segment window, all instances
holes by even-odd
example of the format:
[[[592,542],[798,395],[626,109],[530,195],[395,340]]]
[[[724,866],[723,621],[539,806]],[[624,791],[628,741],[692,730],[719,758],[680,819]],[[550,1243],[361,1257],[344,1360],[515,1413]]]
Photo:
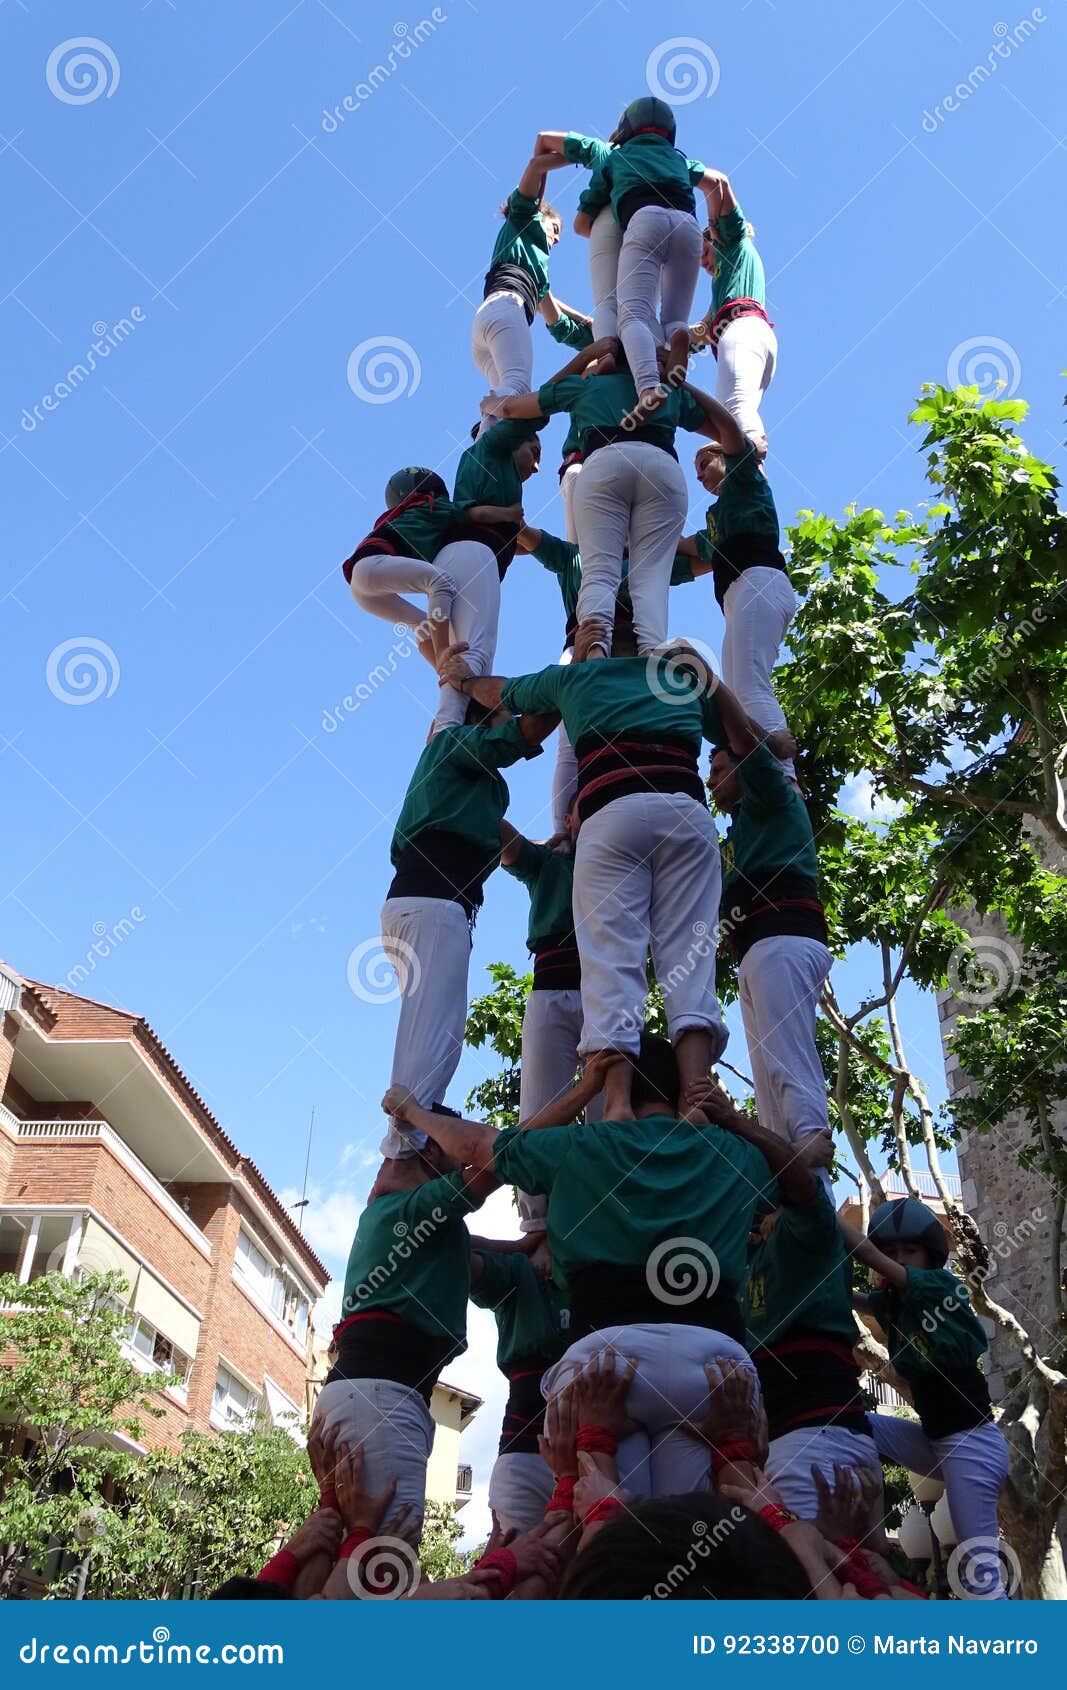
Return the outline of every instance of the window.
[[[260,1395],[240,1380],[224,1366],[220,1364],[217,1371],[210,1418],[218,1425],[233,1430],[250,1429],[250,1424],[259,1411],[261,1403]]]
[[[303,1343],[307,1333],[310,1311],[310,1300],[288,1270],[278,1266],[271,1260],[250,1232],[242,1225],[236,1245],[234,1267],[235,1277],[288,1328],[298,1342]]]
[[[173,1342],[141,1316],[134,1316],[125,1336],[125,1348],[130,1359],[141,1372],[175,1375],[174,1382],[166,1388],[182,1401],[186,1400],[193,1359],[176,1346]]]

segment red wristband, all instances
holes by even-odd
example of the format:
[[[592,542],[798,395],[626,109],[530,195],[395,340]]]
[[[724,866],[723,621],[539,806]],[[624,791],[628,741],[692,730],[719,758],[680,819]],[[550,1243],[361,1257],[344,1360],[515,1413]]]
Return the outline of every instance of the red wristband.
[[[886,1588],[880,1579],[872,1572],[862,1551],[856,1548],[836,1570],[842,1583],[852,1583],[860,1599],[871,1600],[886,1594]]]
[[[771,1503],[758,1510],[760,1517],[778,1533],[786,1526],[798,1520],[797,1515],[779,1504]]]
[[[609,1519],[618,1512],[623,1510],[624,1505],[618,1498],[609,1496],[598,1500],[586,1512],[582,1521],[583,1527]]]
[[[272,1582],[287,1589],[291,1589],[299,1572],[300,1564],[292,1552],[283,1548],[272,1557],[257,1576],[257,1582]]]
[[[740,1436],[723,1440],[719,1445],[711,1447],[711,1468],[713,1476],[717,1477],[723,1468],[736,1462],[741,1462],[756,1465],[756,1455],[750,1440]]]
[[[615,1456],[617,1449],[617,1440],[615,1434],[607,1427],[600,1425],[586,1425],[579,1428],[576,1441],[576,1447],[579,1452],[604,1454]]]
[[[493,1599],[502,1599],[509,1595],[518,1578],[518,1565],[515,1555],[507,1548],[499,1548],[484,1554],[476,1564],[477,1570],[496,1569],[501,1576],[487,1587]]]
[[[323,1486],[320,1492],[319,1505],[320,1509],[338,1509],[338,1500],[336,1490],[332,1483]]]
[[[352,1529],[342,1543],[338,1555],[338,1560],[349,1558],[361,1546],[372,1539],[375,1534],[368,1528],[359,1526]]]
[[[574,1505],[574,1488],[577,1481],[575,1476],[571,1475],[557,1476],[555,1488],[546,1508],[546,1515],[556,1512],[573,1513]]]

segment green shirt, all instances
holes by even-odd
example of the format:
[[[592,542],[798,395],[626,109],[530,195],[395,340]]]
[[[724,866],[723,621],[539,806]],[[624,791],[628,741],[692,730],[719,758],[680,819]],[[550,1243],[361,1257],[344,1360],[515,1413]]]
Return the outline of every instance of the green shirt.
[[[528,199],[516,189],[508,198],[503,224],[495,242],[490,267],[505,263],[517,265],[529,273],[534,281],[538,302],[548,290],[550,247],[547,233],[541,220],[541,200]]]
[[[548,325],[548,331],[551,337],[559,343],[579,350],[592,344],[593,338],[590,326],[585,322],[571,316],[568,312],[561,310],[556,323]]]
[[[636,408],[638,395],[632,378],[627,372],[585,377],[573,376],[547,383],[538,390],[538,404],[546,416],[563,411],[570,413],[572,424],[579,429],[579,449],[583,449],[586,435],[590,429],[619,429],[626,416]],[[642,437],[647,439],[653,431],[656,440],[671,449],[678,426],[699,433],[707,427],[707,417],[698,402],[683,387],[671,390],[665,402],[642,427]]]
[[[796,1328],[853,1343],[857,1332],[852,1307],[852,1264],[831,1203],[820,1183],[814,1197],[807,1203],[783,1206],[769,1237],[754,1244],[749,1252],[745,1302],[746,1344],[749,1349],[781,1342]]]
[[[433,1336],[451,1338],[453,1356],[466,1349],[466,1307],[470,1286],[470,1235],[463,1218],[479,1205],[470,1196],[461,1173],[454,1173],[427,1182],[411,1191],[384,1194],[369,1201],[361,1214],[346,1268],[341,1318],[369,1310],[388,1310]]]
[[[617,146],[572,131],[565,138],[562,149],[566,158],[595,172],[600,171],[608,188],[612,209],[621,224],[620,204],[631,191],[650,187],[668,190],[677,208],[695,212],[695,198],[691,189],[704,175],[705,165],[684,155],[664,137],[653,135],[635,137]]]
[[[576,616],[578,595],[581,589],[582,571],[578,547],[542,530],[541,544],[531,554],[548,570],[557,577],[568,622]],[[694,579],[691,557],[678,551],[673,564],[670,579],[670,585],[691,583]],[[627,581],[628,567],[628,553],[624,550],[622,583],[618,596],[625,609],[632,609]]]
[[[721,906],[724,918],[734,906],[744,911],[753,891],[767,888],[780,876],[799,877],[809,885],[812,898],[818,896],[818,863],[813,831],[803,797],[784,775],[781,765],[766,746],[762,744],[736,764],[741,787],[741,799],[732,816],[730,828],[723,846],[723,880]]]
[[[502,1181],[518,1184],[524,1192],[548,1195],[547,1228],[556,1277],[566,1286],[580,1269],[596,1264],[646,1267],[655,1247],[670,1240],[696,1239],[716,1256],[722,1288],[735,1292],[745,1279],[747,1240],[758,1202],[777,1199],[777,1184],[762,1154],[746,1141],[715,1127],[689,1125],[662,1114],[624,1123],[609,1122],[530,1130],[511,1128],[499,1133],[494,1146],[495,1170]]]
[[[603,209],[611,205],[610,187],[603,169],[599,167],[592,171],[587,184],[579,196],[578,209],[594,221]]]
[[[766,296],[764,266],[753,241],[746,231],[746,219],[739,205],[715,220],[716,258],[713,279],[712,316],[727,303],[738,298],[752,299],[765,306]]]
[[[754,447],[750,443],[741,454],[724,454],[725,475],[718,497],[707,513],[705,532],[696,534],[698,554],[707,561],[715,561],[716,543],[725,543],[738,534],[759,534],[772,538],[775,546],[779,546],[780,526],[772,490],[762,470]]]
[[[869,1300],[872,1312],[887,1335],[890,1361],[905,1380],[923,1382],[923,1377],[943,1371],[975,1367],[989,1345],[984,1330],[971,1309],[969,1293],[964,1283],[946,1268],[930,1269],[908,1268],[906,1287],[871,1292]]]
[[[500,844],[499,827],[508,807],[509,791],[498,770],[540,754],[541,748],[526,742],[516,721],[489,727],[461,725],[440,729],[423,750],[409,784],[392,839],[391,860],[396,867],[404,850],[427,829],[444,829],[471,841],[472,873],[483,866],[486,873],[499,861]]]
[[[577,748],[583,739],[594,734],[599,742],[621,738],[688,742],[696,755],[704,738],[720,744],[724,736],[721,719],[714,697],[702,693],[696,678],[675,670],[661,658],[631,657],[553,666],[533,674],[508,680],[501,695],[505,707],[514,713],[559,711],[572,744]]]
[[[460,457],[456,472],[453,498],[462,515],[472,505],[486,504],[506,507],[522,503],[523,483],[514,461],[514,452],[526,441],[533,438],[543,424],[536,421],[503,419],[484,431]]]
[[[435,497],[423,503],[413,505],[388,522],[388,534],[402,543],[405,555],[431,562],[447,541],[450,532],[460,522],[465,521],[465,512],[454,503],[446,499]],[[380,528],[390,513],[386,512],[376,525]]]
[[[517,1362],[525,1360],[543,1361],[546,1367],[558,1360],[566,1348],[569,1310],[564,1294],[553,1282],[536,1273],[527,1256],[517,1252],[478,1251],[482,1264],[482,1273],[471,1285],[470,1299],[476,1306],[492,1310],[496,1321],[498,1336],[496,1360],[499,1370],[507,1375]]]
[[[524,839],[514,862],[503,866],[526,887],[530,896],[530,912],[527,937],[527,948],[532,954],[539,945],[552,936],[571,934],[575,927],[572,907],[574,860],[572,852],[562,853]]]

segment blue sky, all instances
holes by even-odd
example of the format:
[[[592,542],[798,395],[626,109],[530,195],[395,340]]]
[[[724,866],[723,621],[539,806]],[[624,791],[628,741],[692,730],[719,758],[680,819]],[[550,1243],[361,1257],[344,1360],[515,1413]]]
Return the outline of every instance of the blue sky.
[[[1055,457],[1062,434],[1063,294],[1062,3],[1008,9],[979,0],[794,7],[757,0],[728,7],[544,3],[526,13],[502,0],[453,0],[433,10],[348,0],[232,0],[209,15],[181,0],[93,7],[12,3],[4,11],[4,379],[0,473],[4,504],[2,772],[6,821],[0,888],[0,951],[22,972],[57,983],[93,958],[85,992],[146,1014],[236,1140],[280,1189],[300,1188],[309,1110],[317,1106],[309,1231],[339,1270],[378,1136],[396,1006],[362,1001],[346,982],[349,953],[377,935],[392,822],[425,731],[433,677],[415,656],[328,732],[324,721],[390,651],[392,629],[352,606],[338,566],[379,513],[387,474],[411,460],[452,471],[483,389],[469,357],[469,328],[503,200],[542,126],[603,132],[686,40],[696,79],[678,87],[679,141],[689,153],[730,172],[764,255],[781,362],[765,411],[779,508],[914,505],[924,487],[908,412],[922,380],[1000,375],[1031,402],[1030,447]],[[520,673],[557,657],[562,616],[553,579],[521,559],[507,578],[497,668]],[[491,959],[522,961],[526,895],[500,874],[478,925],[471,989]],[[945,1092],[933,1008],[914,997],[908,1001],[905,1034],[935,1097]],[[536,836],[547,831],[548,758],[513,778],[513,820]],[[558,296],[587,304],[586,249],[566,220],[552,275]],[[722,627],[709,585],[675,593],[674,625],[718,645]],[[526,504],[529,518],[559,532],[556,422]],[[368,402],[365,342],[400,341],[395,379]],[[841,998],[855,1001],[867,981],[862,959],[839,972]],[[552,194],[569,214],[584,177],[558,172]],[[537,377],[564,360],[538,325]],[[65,392],[60,383],[96,342],[95,368]],[[482,1067],[468,1056],[453,1094],[459,1101]],[[122,921],[128,931],[107,957],[91,953]],[[466,1381],[489,1352],[480,1324]],[[96,68],[70,67],[80,37]],[[694,523],[706,503],[691,481]]]

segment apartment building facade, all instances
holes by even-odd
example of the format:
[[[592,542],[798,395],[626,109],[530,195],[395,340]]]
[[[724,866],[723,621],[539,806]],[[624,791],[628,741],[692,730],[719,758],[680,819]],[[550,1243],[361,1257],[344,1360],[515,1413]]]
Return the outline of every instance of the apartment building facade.
[[[293,1430],[306,1416],[311,1310],[330,1276],[254,1163],[237,1149],[144,1018],[20,976],[0,962],[0,1269],[25,1283],[48,1271],[120,1270],[126,1278],[127,1354],[142,1373],[177,1376],[160,1399],[165,1414],[144,1424],[144,1447],[176,1447],[183,1430],[239,1427],[257,1412]]]

